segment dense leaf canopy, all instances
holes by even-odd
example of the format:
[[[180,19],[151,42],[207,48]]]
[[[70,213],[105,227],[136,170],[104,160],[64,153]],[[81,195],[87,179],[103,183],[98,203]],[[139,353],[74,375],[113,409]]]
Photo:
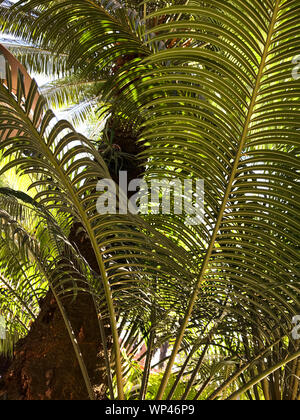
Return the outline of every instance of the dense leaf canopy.
[[[96,210],[98,180],[111,176],[97,139],[92,141],[76,133],[68,121],[56,121],[34,81],[27,93],[20,77],[17,92],[13,92],[9,65],[6,78],[0,86],[0,146],[3,162],[1,176],[16,167],[19,177],[30,177],[30,197],[0,189],[2,224],[0,254],[1,309],[11,318],[12,334],[25,335],[29,323],[38,313],[38,298],[51,286],[58,299],[83,287],[94,296],[97,309],[110,324],[114,342],[114,354],[110,361],[119,398],[124,398],[123,383],[136,352],[131,343],[146,340],[147,348],[144,369],[137,382],[140,398],[230,398],[299,399],[300,347],[291,335],[293,317],[300,312],[299,255],[299,202],[300,78],[295,77],[295,58],[300,51],[299,23],[300,5],[298,0],[207,0],[131,3],[82,0],[26,0],[11,6],[2,5],[3,32],[22,38],[24,45],[10,47],[30,70],[59,74],[63,79],[49,84],[44,91],[49,103],[94,101],[98,121],[110,121],[133,134],[142,147],[139,158],[147,179],[203,179],[205,183],[204,223],[194,226],[186,224],[186,215],[99,215]],[[68,240],[69,229],[73,222],[80,223],[92,246],[99,269],[96,274]],[[165,341],[171,346],[163,376],[151,372],[151,360],[154,353]],[[151,381],[158,376],[160,384],[155,388]],[[72,272],[73,285],[64,275]]]

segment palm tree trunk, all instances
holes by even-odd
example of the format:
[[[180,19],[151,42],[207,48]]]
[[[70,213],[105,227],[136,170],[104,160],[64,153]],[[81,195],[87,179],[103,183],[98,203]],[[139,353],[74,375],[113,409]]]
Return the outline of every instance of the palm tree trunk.
[[[14,357],[11,363],[5,366],[5,373],[0,385],[0,399],[13,400],[88,400],[87,390],[68,334],[64,322],[52,293],[50,291],[41,305],[41,312],[36,321],[32,326],[28,335],[17,343],[14,353]],[[64,305],[78,342],[93,386],[98,399],[105,399],[107,390],[105,366],[99,331],[97,316],[91,297],[87,294],[79,294],[75,300],[71,297],[63,301]]]

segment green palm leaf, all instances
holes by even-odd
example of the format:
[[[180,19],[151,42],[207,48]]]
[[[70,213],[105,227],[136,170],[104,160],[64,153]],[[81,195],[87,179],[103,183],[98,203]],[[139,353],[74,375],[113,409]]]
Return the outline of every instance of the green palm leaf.
[[[142,289],[146,279],[149,284],[150,277],[160,274],[162,286],[182,277],[187,279],[192,275],[188,273],[186,266],[187,258],[182,250],[179,254],[174,247],[174,263],[170,258],[169,241],[136,216],[123,217],[98,214],[96,210],[97,197],[96,188],[98,180],[110,177],[103,160],[97,151],[87,139],[76,133],[67,121],[55,122],[54,114],[43,109],[44,99],[39,95],[34,80],[26,98],[20,81],[18,87],[18,96],[14,95],[7,87],[11,85],[9,68],[7,84],[0,86],[0,131],[2,140],[0,145],[4,157],[9,160],[0,171],[2,175],[12,168],[17,167],[20,173],[32,176],[34,181],[31,187],[36,191],[35,200],[48,211],[58,211],[71,217],[82,224],[84,230],[90,239],[97,259],[107,301],[104,316],[109,316],[109,320],[114,336],[116,365],[120,398],[122,398],[122,372],[120,360],[119,341],[116,321],[114,301],[125,304],[125,300],[141,297],[140,307],[145,308]],[[32,105],[35,101],[36,105],[33,112]],[[174,271],[170,276],[170,266]],[[154,249],[156,253],[156,262],[153,253]],[[130,303],[128,308],[132,310]]]
[[[205,224],[209,231],[205,239],[208,245],[204,250],[196,287],[193,293],[164,378],[158,396],[162,397],[185,332],[198,299],[199,289],[203,283],[228,279],[240,289],[242,283],[268,284],[269,290],[286,293],[287,301],[297,301],[297,295],[289,290],[289,282],[298,284],[299,272],[297,267],[299,234],[297,218],[299,207],[297,197],[299,190],[297,148],[299,141],[299,83],[291,80],[292,65],[288,66],[300,45],[299,37],[293,38],[286,29],[291,26],[300,10],[295,2],[278,1],[268,2],[251,2],[252,13],[248,3],[237,1],[232,4],[215,1],[180,8],[176,6],[161,10],[148,16],[149,20],[160,15],[182,13],[180,23],[153,27],[147,31],[156,34],[151,43],[172,37],[183,39],[190,37],[207,43],[215,48],[176,48],[161,51],[148,58],[145,62],[158,68],[148,73],[149,80],[136,86],[142,91],[138,96],[144,100],[140,106],[145,120],[144,137],[151,145],[146,154],[151,157],[150,172],[155,175],[163,167],[169,167],[173,170],[209,180],[209,189],[213,188],[213,196],[207,190]],[[183,159],[190,147],[194,149],[195,160]],[[179,96],[172,96],[175,84],[181,92]],[[177,164],[173,162],[175,147]],[[151,140],[147,135],[151,126]],[[207,18],[215,24],[207,24]]]

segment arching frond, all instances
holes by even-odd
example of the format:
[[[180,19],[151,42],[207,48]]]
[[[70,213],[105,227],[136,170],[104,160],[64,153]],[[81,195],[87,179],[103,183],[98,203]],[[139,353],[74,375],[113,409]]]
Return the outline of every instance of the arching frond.
[[[141,63],[145,68],[132,69],[132,76],[120,74],[114,81],[114,90],[121,92],[122,110],[134,119],[139,111],[139,122],[144,128],[142,138],[147,146],[144,156],[148,158],[147,176],[174,178],[174,174],[181,179],[190,178],[205,179],[206,187],[204,225],[192,229],[200,259],[197,281],[158,395],[162,397],[183,339],[204,296],[201,290],[230,291],[231,311],[244,320],[248,318],[249,326],[255,319],[260,336],[267,327],[280,328],[287,322],[287,334],[290,328],[289,321],[299,308],[299,228],[298,224],[299,166],[299,81],[292,78],[292,60],[300,46],[300,39],[291,35],[289,31],[300,11],[299,6],[286,1],[258,2],[249,2],[228,3],[212,1],[184,6],[171,6],[148,15],[148,34],[155,34],[148,43],[152,50],[157,42],[175,39],[184,41],[171,48],[155,52]],[[164,219],[162,229],[166,232],[175,231],[189,235],[191,229],[173,219],[170,228]],[[163,16],[170,16],[170,24],[153,24]],[[185,42],[191,39],[200,45],[188,47]],[[181,17],[174,23],[171,17],[177,14]],[[160,227],[161,219],[152,222]]]
[[[160,277],[157,288],[166,288],[166,294],[161,297],[166,303],[157,302],[157,307],[161,306],[178,305],[175,295],[170,301],[166,285],[184,280],[189,288],[193,263],[187,266],[188,259],[185,252],[175,247],[170,254],[170,242],[141,219],[135,216],[103,215],[97,212],[96,205],[99,194],[95,191],[99,179],[111,179],[104,162],[98,152],[87,139],[75,132],[70,124],[65,121],[55,122],[54,114],[43,109],[44,99],[38,95],[36,85],[33,80],[28,96],[24,95],[21,82],[18,86],[18,96],[14,95],[9,89],[11,85],[9,68],[7,70],[7,81],[0,86],[0,130],[1,140],[0,147],[6,157],[12,160],[1,169],[0,175],[13,167],[18,167],[21,174],[30,174],[36,179],[32,186],[37,192],[34,199],[48,211],[55,211],[72,216],[74,220],[81,224],[85,233],[90,240],[95,254],[106,300],[104,316],[108,315],[115,342],[115,354],[120,396],[122,396],[119,342],[115,312],[116,307],[124,308],[124,311],[144,311],[144,317],[148,316],[147,306],[151,303],[149,299],[150,289],[144,288],[157,278],[158,272]],[[130,304],[133,299],[137,304],[135,308]]]

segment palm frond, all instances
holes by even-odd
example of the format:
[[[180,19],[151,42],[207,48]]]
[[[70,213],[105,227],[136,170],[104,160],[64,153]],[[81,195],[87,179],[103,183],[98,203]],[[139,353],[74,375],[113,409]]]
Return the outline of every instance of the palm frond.
[[[147,47],[143,46],[141,40],[131,24],[129,17],[123,10],[119,9],[117,15],[112,15],[102,6],[97,2],[79,0],[71,3],[67,1],[56,4],[47,0],[41,2],[33,1],[27,2],[21,1],[11,8],[11,14],[9,20],[15,22],[20,14],[36,14],[41,17],[36,19],[30,31],[30,38],[32,42],[42,42],[45,46],[52,45],[55,52],[62,53],[69,52],[68,65],[71,69],[74,66],[84,69],[86,75],[90,75],[110,67],[120,59],[131,54],[145,56],[148,52]]]
[[[207,180],[204,225],[194,229],[199,249],[201,261],[195,287],[157,398],[162,397],[183,339],[202,294],[200,288],[207,284],[222,289],[225,284],[232,289],[231,297],[249,312],[254,311],[259,325],[268,316],[268,322],[278,326],[287,313],[291,314],[299,309],[299,273],[298,258],[299,228],[298,224],[299,204],[298,152],[299,136],[299,82],[292,80],[292,59],[299,49],[300,38],[291,36],[287,30],[299,15],[299,6],[284,1],[262,2],[251,1],[251,15],[248,3],[237,1],[232,4],[216,1],[188,6],[171,6],[147,16],[148,23],[161,16],[181,14],[178,23],[150,26],[148,33],[156,33],[149,43],[176,38],[183,40],[191,38],[208,46],[193,48],[178,46],[157,52],[143,61],[143,65],[154,67],[137,80],[128,83],[122,93],[126,99],[134,87],[144,129],[142,138],[149,146],[144,154],[149,160],[148,175],[160,177],[163,172],[165,177],[199,178]]]
[[[166,285],[184,278],[189,279],[191,275],[187,266],[187,258],[184,251],[175,248],[170,259],[169,241],[136,216],[102,215],[97,213],[96,206],[98,195],[96,188],[98,180],[110,178],[104,162],[98,152],[86,138],[74,132],[72,126],[66,121],[55,122],[53,113],[43,109],[44,99],[39,95],[34,112],[30,109],[37,93],[36,85],[33,81],[27,98],[19,82],[17,97],[10,90],[10,73],[8,68],[6,84],[0,85],[0,131],[2,140],[0,146],[5,158],[12,158],[0,171],[1,175],[13,167],[17,167],[21,174],[30,174],[37,180],[31,185],[38,191],[34,199],[48,211],[55,211],[72,216],[74,220],[81,223],[93,247],[96,256],[107,301],[105,311],[101,302],[101,313],[108,316],[115,340],[115,356],[118,375],[120,398],[122,396],[119,342],[116,320],[115,307],[123,308],[124,313],[131,312],[140,313],[144,310],[144,317],[147,317],[146,307],[150,304],[145,287],[151,283],[151,276],[155,279],[159,272],[161,288],[166,289]],[[176,304],[175,297],[168,301],[168,305]],[[131,304],[133,298],[136,304],[134,309]],[[170,277],[170,266],[174,270]],[[164,297],[165,301],[169,296]]]
[[[67,67],[66,60],[67,56],[62,54],[58,55],[53,54],[50,50],[45,50],[36,46],[26,45],[20,45],[20,42],[16,45],[8,40],[7,43],[0,38],[0,43],[8,48],[11,53],[23,64],[29,73],[34,74],[40,74],[48,76],[54,78],[61,77],[69,73],[70,71]]]

